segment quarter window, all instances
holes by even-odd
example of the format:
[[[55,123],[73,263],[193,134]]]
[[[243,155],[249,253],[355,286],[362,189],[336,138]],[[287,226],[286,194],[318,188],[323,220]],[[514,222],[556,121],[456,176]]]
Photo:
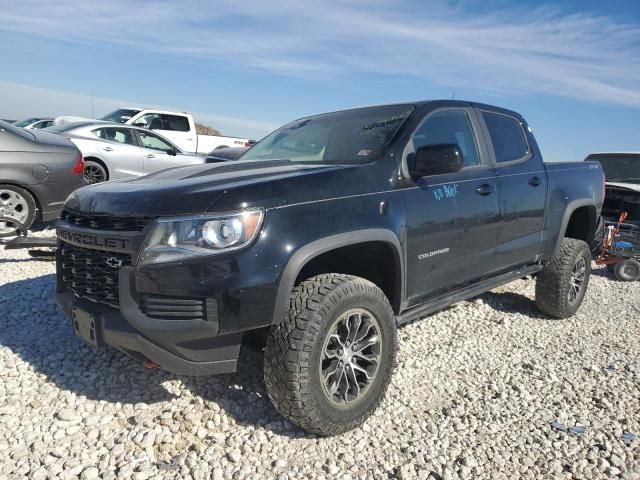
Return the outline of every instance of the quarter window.
[[[101,128],[93,131],[94,135],[102,139],[123,144],[132,145],[136,145],[133,135],[131,130],[126,128]]]
[[[484,111],[482,114],[489,133],[495,154],[496,162],[501,163],[515,161],[523,158],[529,154],[529,149],[520,121],[511,116]]]
[[[480,164],[479,156],[476,141],[468,114],[463,109],[449,109],[435,112],[429,115],[417,129],[413,135],[412,139],[415,150],[423,146],[452,144],[457,145],[461,152],[463,157],[463,162],[465,167],[472,166]]]

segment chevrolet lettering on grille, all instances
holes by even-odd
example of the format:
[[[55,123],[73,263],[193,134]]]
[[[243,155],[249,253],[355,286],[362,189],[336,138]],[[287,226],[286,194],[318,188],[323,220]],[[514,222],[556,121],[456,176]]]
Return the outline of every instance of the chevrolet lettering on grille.
[[[124,238],[110,237],[69,231],[59,227],[57,229],[57,237],[61,240],[68,243],[79,246],[98,247],[120,250],[126,250],[129,248],[131,240]]]

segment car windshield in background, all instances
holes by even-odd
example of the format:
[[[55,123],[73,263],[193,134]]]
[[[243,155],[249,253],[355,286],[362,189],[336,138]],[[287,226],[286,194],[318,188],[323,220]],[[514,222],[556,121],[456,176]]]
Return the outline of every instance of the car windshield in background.
[[[138,114],[142,110],[128,109],[119,109],[112,112],[101,118],[101,120],[119,123],[124,123],[134,116]]]
[[[48,127],[44,130],[51,132],[61,133],[78,127],[85,124],[84,122],[69,122],[71,123],[66,123],[55,125]]]
[[[28,131],[22,128],[17,127],[13,124],[6,122],[0,120],[0,129],[8,131],[30,140],[35,140],[35,135]]]
[[[25,127],[39,120],[39,118],[33,117],[35,118],[30,118],[20,121],[13,123],[14,126],[19,127]]]
[[[401,104],[349,110],[315,116],[294,121],[275,131],[256,144],[242,156],[239,160],[287,159],[298,162],[313,162],[339,164],[353,164],[370,162],[376,159],[406,119],[414,111],[414,104]]]
[[[640,154],[595,154],[587,157],[587,160],[598,161],[602,166],[607,181],[612,182],[640,183]]]

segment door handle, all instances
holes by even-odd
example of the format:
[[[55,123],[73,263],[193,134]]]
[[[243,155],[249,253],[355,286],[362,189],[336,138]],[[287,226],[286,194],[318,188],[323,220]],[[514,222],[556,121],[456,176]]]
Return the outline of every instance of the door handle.
[[[530,178],[529,183],[532,186],[536,187],[540,185],[541,184],[541,180],[538,176],[534,176]]]
[[[155,158],[155,155],[152,154],[148,154],[144,157],[151,159],[151,158]]]
[[[486,184],[482,184],[481,186],[476,189],[477,194],[484,196],[492,194],[495,190],[495,189],[492,185]]]
[[[109,152],[113,151],[113,148],[108,146],[106,146],[102,148],[106,151],[110,151]]]

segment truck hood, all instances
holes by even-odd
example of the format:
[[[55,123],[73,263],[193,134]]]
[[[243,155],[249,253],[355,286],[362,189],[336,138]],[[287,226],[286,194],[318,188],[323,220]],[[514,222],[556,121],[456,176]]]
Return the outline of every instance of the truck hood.
[[[606,186],[608,186],[622,188],[634,191],[640,193],[640,184],[631,183],[619,182],[606,182]]]
[[[352,166],[328,165],[295,163],[288,160],[267,160],[186,166],[170,169],[134,179],[101,183],[82,188],[73,193],[67,200],[65,208],[81,213],[104,214],[118,216],[159,216],[193,214],[256,206],[268,208],[336,195],[339,189],[331,186],[344,172],[359,168]]]

